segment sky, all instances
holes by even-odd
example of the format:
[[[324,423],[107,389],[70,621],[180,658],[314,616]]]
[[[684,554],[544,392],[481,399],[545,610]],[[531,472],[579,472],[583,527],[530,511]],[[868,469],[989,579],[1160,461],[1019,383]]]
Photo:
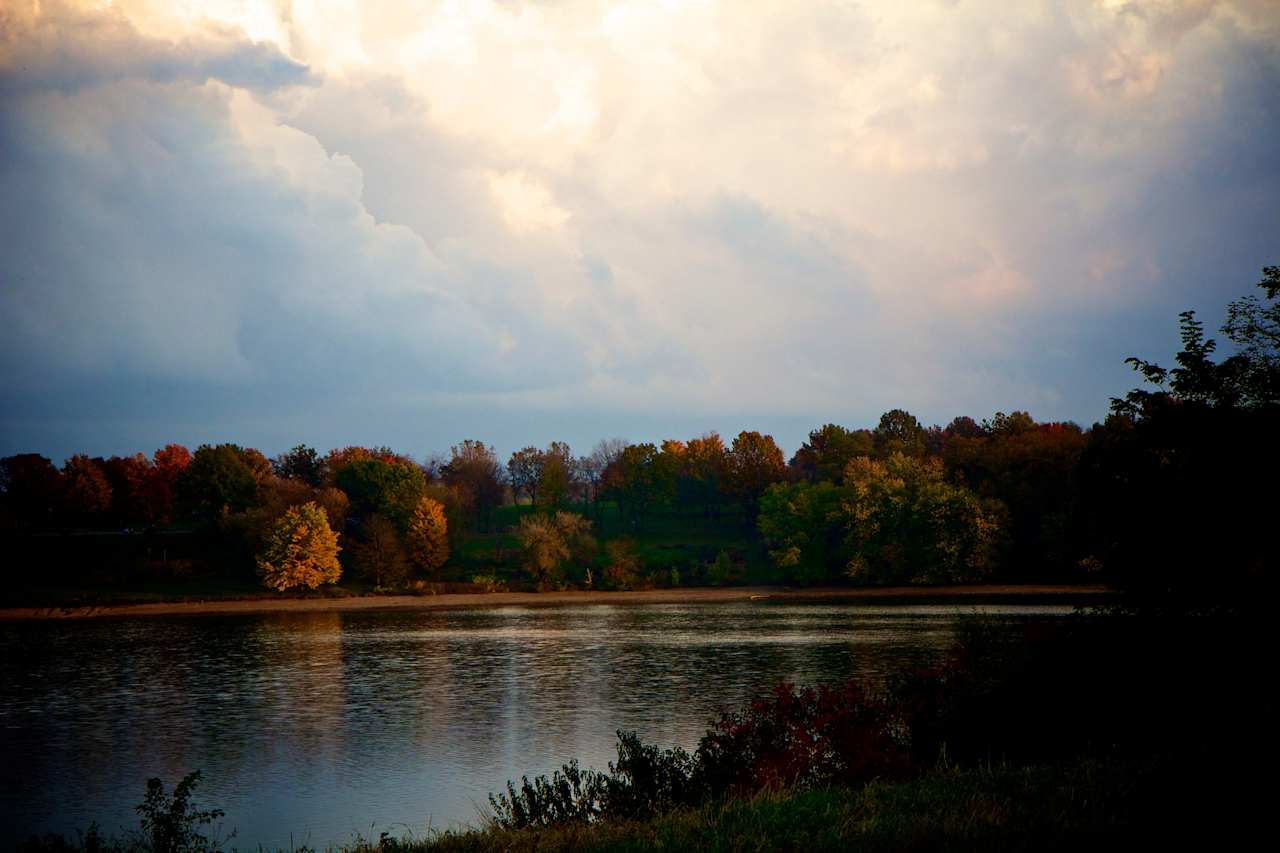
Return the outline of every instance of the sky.
[[[1138,379],[1123,362],[1130,354],[1167,362],[1177,348],[1177,312],[1192,308],[1215,330],[1229,301],[1252,290],[1263,265],[1280,263],[1280,10],[1274,0],[761,2],[344,0],[79,2],[7,0],[0,16],[0,453],[111,455],[228,440],[273,454],[294,446],[383,445],[423,458],[470,437],[510,450],[564,439],[580,454],[605,436],[642,441],[757,428],[791,452],[821,423],[872,427],[886,409],[905,408],[927,424],[1021,409],[1041,420],[1097,421]]]

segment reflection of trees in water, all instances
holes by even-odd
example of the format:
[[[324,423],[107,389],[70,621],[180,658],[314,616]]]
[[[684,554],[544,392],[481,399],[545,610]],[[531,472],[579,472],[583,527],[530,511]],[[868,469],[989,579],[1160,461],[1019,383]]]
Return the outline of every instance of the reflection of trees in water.
[[[245,833],[329,819],[338,838],[359,820],[474,819],[472,807],[507,779],[551,770],[570,757],[601,767],[614,756],[615,728],[635,729],[648,741],[693,747],[717,708],[740,706],[781,679],[804,683],[882,674],[903,661],[924,662],[944,653],[955,622],[954,611],[746,604],[671,606],[601,606],[462,611],[306,613],[0,626],[0,712],[21,734],[5,743],[6,762],[0,762],[0,822],[15,814],[29,827],[32,814],[55,815],[63,831],[98,820],[109,829],[136,821],[131,809],[150,774],[172,782],[198,766],[205,774],[201,797],[222,806]]]

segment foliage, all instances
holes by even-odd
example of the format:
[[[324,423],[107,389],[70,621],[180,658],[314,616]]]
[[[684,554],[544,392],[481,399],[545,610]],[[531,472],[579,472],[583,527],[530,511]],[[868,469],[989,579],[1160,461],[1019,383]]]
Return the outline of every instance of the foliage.
[[[240,512],[260,504],[263,499],[258,461],[262,454],[231,444],[201,445],[174,482],[178,502],[187,513],[203,521],[212,522],[228,512]]]
[[[658,454],[658,448],[651,443],[624,446],[616,457],[605,469],[602,476],[602,484],[607,495],[617,501],[620,509],[629,519],[634,530],[642,530],[647,513],[659,494],[655,465]]]
[[[464,511],[475,526],[482,530],[488,530],[494,507],[500,504],[503,498],[500,467],[493,449],[480,441],[465,440],[460,444],[452,447],[449,461],[441,467],[441,475],[445,483],[458,491]]]
[[[727,550],[721,549],[717,554],[715,559],[707,568],[707,579],[710,584],[720,586],[729,583],[732,578],[733,570],[733,563]]]
[[[902,776],[910,767],[910,758],[892,702],[871,693],[862,685],[852,681],[843,685],[798,688],[780,683],[771,695],[755,700],[743,711],[723,713],[699,743],[695,781],[700,789],[719,795],[796,787],[821,787],[835,784],[848,785],[885,777]]]
[[[578,514],[558,511],[551,515],[530,515],[522,518],[516,534],[524,551],[523,563],[540,590],[560,586],[563,582],[562,565],[573,556],[583,557],[595,547],[594,539],[590,534],[591,522]]]
[[[158,778],[149,778],[144,801],[135,808],[140,816],[140,830],[149,839],[151,853],[204,853],[218,850],[220,846],[216,838],[208,839],[199,829],[224,816],[221,809],[200,810],[191,801],[191,796],[200,778],[200,771],[194,771],[182,779],[167,799],[162,781]]]
[[[1266,307],[1256,296],[1246,296],[1229,303],[1226,324],[1220,329],[1238,349],[1237,353],[1215,363],[1212,358],[1217,346],[1214,339],[1205,339],[1203,325],[1191,310],[1180,313],[1180,333],[1182,348],[1175,356],[1176,366],[1169,369],[1137,357],[1125,359],[1148,383],[1159,386],[1159,392],[1135,389],[1122,398],[1112,398],[1112,408],[1115,413],[1139,420],[1168,400],[1222,408],[1255,409],[1280,405],[1280,302]],[[1275,300],[1280,288],[1280,267],[1271,266],[1263,268],[1263,280],[1258,283],[1268,301]]]
[[[0,493],[3,497],[6,512],[15,521],[42,526],[50,524],[59,502],[62,489],[62,475],[49,459],[37,454],[18,454],[0,459]]]
[[[769,555],[776,565],[783,570],[790,582],[806,585],[827,581],[833,571],[847,562],[844,551],[844,509],[841,503],[842,491],[835,483],[824,481],[813,483],[803,482],[775,484],[763,497],[758,522],[760,532],[770,547]]]
[[[971,491],[945,482],[941,463],[936,458],[920,459],[895,453],[883,462],[862,457],[851,462],[846,471],[842,504],[849,577],[864,583],[953,583],[979,580],[993,569],[1002,543],[1002,507],[994,502],[981,502]]]
[[[450,553],[447,521],[444,505],[430,497],[422,497],[415,508],[409,522],[407,536],[411,553],[415,563],[428,573],[434,572],[446,563]]]
[[[503,592],[507,591],[507,586],[506,582],[491,574],[473,576],[472,583],[480,587],[482,592],[489,593]]]
[[[573,487],[574,464],[572,453],[568,444],[561,442],[552,442],[541,455],[541,463],[538,473],[537,489],[544,496],[546,505],[550,507],[559,507],[569,495]]]
[[[304,445],[298,445],[279,456],[271,462],[277,476],[287,479],[297,479],[315,488],[321,487],[327,476],[325,461],[321,459],[315,449]]]
[[[636,588],[641,581],[641,561],[635,549],[634,541],[627,539],[614,539],[605,545],[606,563],[603,574],[603,580],[606,587],[618,590],[630,590]]]
[[[322,584],[335,582],[340,578],[341,570],[337,557],[340,548],[323,510],[312,501],[299,507],[292,507],[272,525],[263,551],[257,559],[258,571],[266,587],[281,591],[298,587],[315,588]]]
[[[399,530],[404,531],[427,486],[425,475],[416,464],[400,460],[390,461],[379,458],[367,458],[348,462],[337,471],[334,478],[336,486],[347,495],[356,511],[364,515],[379,514],[393,522]]]
[[[753,431],[743,431],[734,439],[728,454],[728,466],[733,491],[743,503],[748,519],[755,520],[760,499],[770,484],[784,480],[786,473],[785,457],[777,446],[772,436]]]
[[[359,571],[379,588],[395,586],[405,580],[409,573],[409,561],[394,524],[382,516],[376,514],[369,517],[363,525],[364,538],[354,548],[354,560]]]
[[[85,520],[94,516],[104,514],[111,506],[112,491],[99,461],[82,454],[76,454],[67,459],[62,471],[63,498],[66,511],[72,519]]]
[[[788,464],[790,469],[799,478],[811,481],[824,481],[838,483],[843,479],[844,470],[850,460],[858,456],[871,456],[875,448],[873,433],[866,430],[852,431],[834,424],[827,424],[809,433],[808,439],[796,453]]]
[[[507,464],[508,478],[515,499],[518,500],[522,494],[528,495],[533,505],[537,506],[537,491],[543,459],[543,454],[535,447],[529,446],[513,452]]]
[[[914,416],[902,409],[894,409],[883,414],[873,434],[877,455],[886,458],[896,453],[906,456],[922,456],[926,449],[926,432]]]

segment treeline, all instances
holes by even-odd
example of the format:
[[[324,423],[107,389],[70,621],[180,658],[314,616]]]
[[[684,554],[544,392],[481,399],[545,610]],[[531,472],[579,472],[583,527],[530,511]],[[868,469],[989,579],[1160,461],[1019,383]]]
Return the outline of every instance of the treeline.
[[[152,457],[70,457],[60,469],[41,455],[23,454],[0,459],[0,524],[11,530],[182,528],[215,532],[253,562],[266,585],[279,589],[330,582],[342,571],[338,557],[382,588],[433,577],[467,539],[516,534],[526,581],[543,588],[573,584],[626,589],[656,567],[642,565],[629,538],[643,536],[657,515],[725,531],[764,550],[779,580],[798,584],[849,583],[870,584],[1097,578],[1165,592],[1197,585],[1247,586],[1263,577],[1276,558],[1265,532],[1271,522],[1280,404],[1280,272],[1269,266],[1260,285],[1266,300],[1248,296],[1230,303],[1223,331],[1237,352],[1219,362],[1193,313],[1182,314],[1182,349],[1172,370],[1136,358],[1128,360],[1156,390],[1138,389],[1112,401],[1112,415],[1087,430],[1071,422],[1038,422],[1022,411],[926,427],[904,409],[889,410],[871,430],[822,425],[788,461],[772,436],[745,430],[727,443],[715,433],[657,444],[610,439],[578,457],[562,442],[516,450],[503,465],[491,446],[470,439],[452,448],[448,457],[421,462],[387,448],[346,447],[323,454],[301,445],[274,458],[233,444],[161,447]],[[735,574],[729,553],[722,549],[706,572],[721,583]],[[596,539],[608,514],[615,531],[603,548]],[[496,522],[497,511],[515,503],[529,510]],[[505,581],[490,574],[490,588]]]

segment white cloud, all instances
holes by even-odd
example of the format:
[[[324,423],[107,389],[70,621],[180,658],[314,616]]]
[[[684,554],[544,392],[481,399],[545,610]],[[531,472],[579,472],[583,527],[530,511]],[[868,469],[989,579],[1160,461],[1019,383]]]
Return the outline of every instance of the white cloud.
[[[1275,258],[1227,255],[1263,246],[1275,230],[1276,155],[1262,140],[1278,121],[1275,6],[1249,2],[955,4],[739,2],[411,2],[167,3],[127,0],[110,4],[28,3],[2,13],[0,51],[4,308],[16,330],[0,350],[16,385],[55,383],[57,373],[193,378],[256,389],[355,381],[407,399],[468,399],[569,411],[764,411],[865,420],[894,404],[940,417],[1045,400],[1044,416],[1096,417],[1124,371],[1118,352],[1097,345],[1098,318],[1225,292],[1195,279],[1206,268],[1252,269]],[[1205,222],[1176,211],[1216,211]]]

